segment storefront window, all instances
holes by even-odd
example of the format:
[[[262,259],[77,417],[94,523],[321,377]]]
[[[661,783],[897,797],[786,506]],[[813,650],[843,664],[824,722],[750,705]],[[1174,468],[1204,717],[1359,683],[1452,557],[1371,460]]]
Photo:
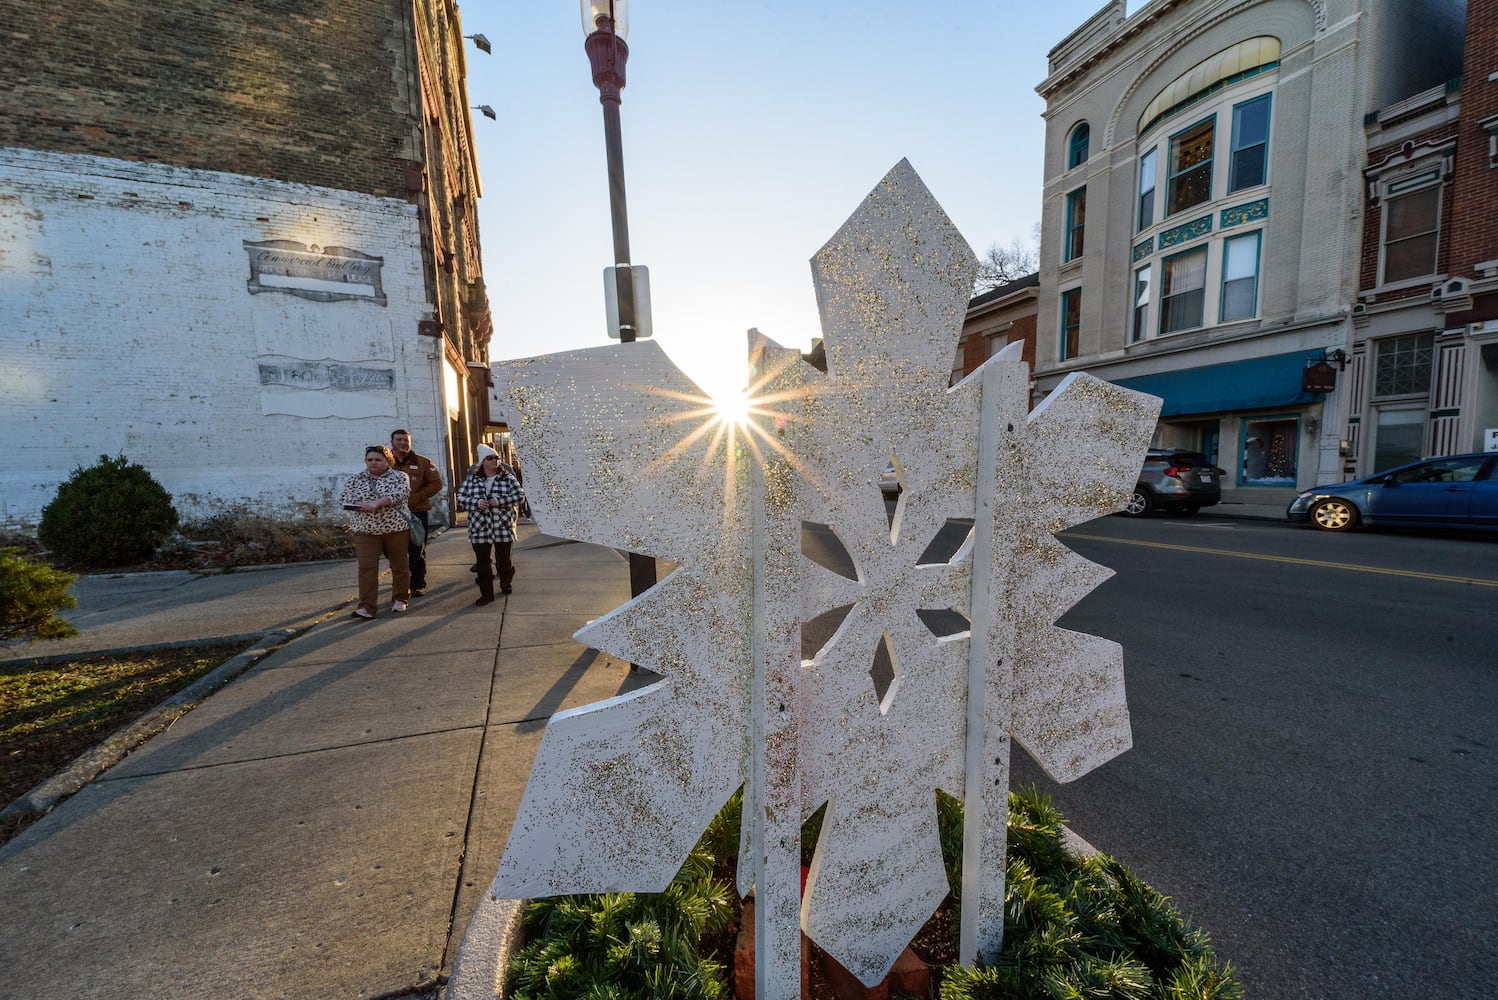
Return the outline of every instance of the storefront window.
[[[1255,486],[1295,486],[1298,455],[1298,419],[1294,417],[1276,417],[1244,421],[1243,471],[1242,484]]]

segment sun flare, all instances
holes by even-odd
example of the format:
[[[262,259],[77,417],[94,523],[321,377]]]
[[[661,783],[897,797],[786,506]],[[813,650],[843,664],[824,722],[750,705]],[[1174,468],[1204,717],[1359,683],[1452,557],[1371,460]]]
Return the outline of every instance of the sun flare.
[[[748,395],[744,390],[736,390],[715,395],[712,400],[718,420],[722,423],[743,427],[748,420],[750,405]]]

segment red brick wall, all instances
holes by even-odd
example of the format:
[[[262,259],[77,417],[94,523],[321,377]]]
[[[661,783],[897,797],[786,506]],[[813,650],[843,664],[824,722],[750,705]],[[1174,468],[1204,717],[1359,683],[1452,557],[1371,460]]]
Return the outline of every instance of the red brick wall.
[[[1498,0],[1468,0],[1467,9],[1466,47],[1462,88],[1460,94],[1460,136],[1456,155],[1455,178],[1454,226],[1449,272],[1453,277],[1476,278],[1473,264],[1498,259],[1498,170],[1489,165],[1489,138],[1480,121],[1498,114],[1498,82],[1488,79],[1498,68]]]
[[[406,195],[399,156],[413,134],[400,105],[396,79],[404,77],[406,54],[404,4],[399,0],[237,0],[54,0],[46,3],[6,2],[0,52],[6,80],[0,91],[0,145],[79,153],[221,171],[397,197]]]
[[[1022,355],[1023,359],[1033,370],[1035,362],[1036,350],[1036,314],[1032,312],[1028,315],[1019,317],[1014,320],[1008,334],[1008,342],[1012,343],[1018,340],[1023,340],[1024,345]]]
[[[963,375],[968,374],[976,370],[987,359],[987,336],[980,334],[974,334],[966,337],[963,342]]]
[[[1382,231],[1383,200],[1373,201],[1365,184],[1365,213],[1362,232],[1358,288],[1363,291],[1374,289],[1378,282],[1378,265]],[[1447,273],[1455,228],[1452,224],[1454,204],[1454,185],[1451,176],[1443,183],[1441,211],[1442,223],[1437,254],[1437,273]],[[1398,143],[1368,148],[1367,163],[1376,165],[1405,146],[1419,147],[1428,142],[1439,142],[1450,137],[1453,132],[1452,124],[1444,124],[1416,134]],[[1427,285],[1379,295],[1380,302],[1429,295],[1430,289]]]

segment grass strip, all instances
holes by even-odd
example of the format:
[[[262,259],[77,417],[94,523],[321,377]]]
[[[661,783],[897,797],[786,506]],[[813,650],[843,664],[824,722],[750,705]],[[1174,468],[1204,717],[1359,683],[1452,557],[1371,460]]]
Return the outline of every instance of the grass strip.
[[[246,644],[240,643],[169,648],[82,658],[65,662],[30,662],[0,667],[0,805],[11,802],[129,723],[242,650]],[[0,832],[0,843],[8,836]]]

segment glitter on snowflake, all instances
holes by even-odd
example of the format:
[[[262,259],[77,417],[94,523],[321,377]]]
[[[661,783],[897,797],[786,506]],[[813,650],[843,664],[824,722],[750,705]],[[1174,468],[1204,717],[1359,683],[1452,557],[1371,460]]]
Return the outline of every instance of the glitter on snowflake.
[[[736,786],[746,787],[740,888],[755,884],[762,996],[797,996],[799,927],[867,984],[879,981],[946,893],[933,796],[938,788],[965,800],[963,960],[994,957],[1002,934],[1003,856],[1011,736],[1057,778],[1072,779],[1129,747],[1121,652],[1114,643],[1056,628],[1055,620],[1111,574],[1064,548],[1055,532],[1123,506],[1153,429],[1160,402],[1081,374],[1070,377],[1030,413],[1028,371],[1011,347],[955,387],[947,386],[977,261],[908,163],[899,163],[812,261],[829,362],[824,375],[766,339],[751,334],[751,402],[745,426],[710,418],[705,399],[652,343],[618,345],[498,364],[495,371],[517,413],[533,508],[549,533],[670,559],[677,567],[658,586],[577,633],[578,640],[661,673],[660,684],[551,719],[492,891],[500,897],[664,888],[709,820]],[[853,573],[836,573],[799,556],[802,522],[828,525],[845,547]],[[800,661],[799,624],[851,604],[835,635],[805,664]],[[802,901],[796,872],[800,821],[828,807]],[[931,540],[953,521],[973,523],[970,539],[948,558],[923,560]],[[947,610],[969,621],[967,630],[936,636],[921,615]],[[878,489],[888,466],[902,487],[891,524]],[[888,678],[870,677],[876,655],[889,662]]]

